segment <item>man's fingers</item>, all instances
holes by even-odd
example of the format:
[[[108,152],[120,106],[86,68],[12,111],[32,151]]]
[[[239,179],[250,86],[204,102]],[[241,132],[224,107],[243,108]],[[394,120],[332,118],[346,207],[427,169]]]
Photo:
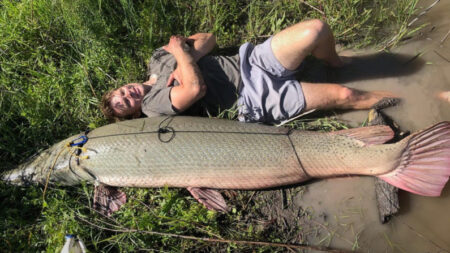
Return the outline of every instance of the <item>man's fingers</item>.
[[[174,74],[174,72],[172,72],[169,77],[166,85],[167,87],[170,86],[175,79]]]

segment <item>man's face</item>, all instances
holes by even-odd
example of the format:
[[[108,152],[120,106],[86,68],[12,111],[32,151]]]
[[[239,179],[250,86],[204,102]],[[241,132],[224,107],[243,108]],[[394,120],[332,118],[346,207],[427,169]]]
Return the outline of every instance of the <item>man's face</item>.
[[[138,83],[131,83],[123,86],[115,90],[112,95],[111,102],[111,106],[117,116],[124,117],[130,115],[132,115],[136,117],[140,116],[141,103],[145,93],[143,85]]]

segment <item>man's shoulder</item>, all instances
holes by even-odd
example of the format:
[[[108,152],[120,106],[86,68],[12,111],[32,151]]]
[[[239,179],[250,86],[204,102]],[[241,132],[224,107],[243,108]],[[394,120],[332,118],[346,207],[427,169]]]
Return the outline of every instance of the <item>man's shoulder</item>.
[[[150,59],[150,61],[154,61],[157,62],[162,60],[161,58],[165,59],[163,58],[166,56],[171,55],[170,53],[165,50],[161,47],[154,50]]]
[[[153,53],[148,63],[147,68],[147,79],[149,79],[152,74],[156,74],[159,76],[170,75],[170,74],[176,67],[176,59],[173,57],[174,56],[162,48],[157,48]]]

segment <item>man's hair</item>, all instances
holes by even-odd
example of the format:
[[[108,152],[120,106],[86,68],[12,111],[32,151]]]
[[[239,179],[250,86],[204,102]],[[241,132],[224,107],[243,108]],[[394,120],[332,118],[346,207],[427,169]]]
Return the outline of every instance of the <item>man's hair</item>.
[[[111,101],[113,96],[113,92],[117,89],[111,89],[102,96],[100,107],[101,110],[104,115],[108,120],[111,123],[117,122],[125,120],[132,119],[134,115],[122,116],[117,116],[114,111],[111,105]]]

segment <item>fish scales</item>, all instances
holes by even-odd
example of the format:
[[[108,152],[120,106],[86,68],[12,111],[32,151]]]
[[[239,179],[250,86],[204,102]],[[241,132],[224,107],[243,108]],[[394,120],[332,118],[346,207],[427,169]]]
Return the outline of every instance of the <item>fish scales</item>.
[[[278,131],[261,132],[259,126],[254,132],[243,132],[240,128],[238,133],[231,129],[219,129],[227,133],[215,132],[207,132],[207,129],[195,132],[179,130],[184,128],[175,121],[170,124],[175,130],[175,137],[167,144],[158,139],[158,133],[133,134],[127,130],[127,135],[116,135],[95,139],[91,138],[85,146],[88,150],[89,159],[81,161],[80,165],[86,168],[95,168],[95,174],[99,181],[109,185],[120,186],[157,187],[166,185],[180,187],[192,186],[218,188],[228,188],[243,189],[264,188],[297,182],[305,176],[296,158],[295,153],[287,135]]]
[[[393,185],[411,192],[427,196],[439,196],[450,175],[450,122],[442,122],[420,132],[411,135],[396,143],[379,145],[392,137],[392,132],[384,127],[370,127],[327,133],[293,130],[257,124],[249,124],[226,120],[179,116],[175,117],[160,117],[130,120],[97,128],[88,134],[89,138],[82,149],[72,147],[68,149],[67,144],[79,136],[73,136],[56,144],[16,169],[3,174],[2,179],[15,184],[23,184],[30,181],[46,183],[48,174],[51,181],[73,186],[83,180],[94,181],[112,186],[137,187],[194,187],[232,189],[260,189],[298,183],[314,177],[324,177],[350,175],[374,175]],[[76,150],[82,150],[81,154],[76,155]]]
[[[64,149],[63,144],[57,144],[50,149],[51,158],[45,161],[45,168],[52,167],[52,161],[56,161],[52,175],[52,180],[65,184],[72,184],[80,180],[96,181],[113,186],[152,187],[170,186],[177,187],[203,187],[229,189],[251,189],[266,188],[301,182],[316,176],[329,176],[347,174],[371,174],[361,173],[360,162],[351,156],[365,145],[356,139],[343,136],[303,131],[296,131],[257,124],[247,124],[230,121],[201,118],[180,117],[170,118],[161,117],[154,119],[142,119],[117,123],[98,128],[89,133],[89,139],[83,147],[88,150],[82,154],[89,159],[75,159],[72,153],[64,150],[57,159],[56,151]],[[361,156],[364,160],[368,157],[377,164],[389,158],[375,152],[368,152],[365,148]],[[172,129],[165,134],[158,131],[168,126]],[[61,143],[66,143],[76,138],[74,135]],[[40,182],[44,181],[46,173],[42,172]]]
[[[344,163],[343,156],[349,156],[362,147],[362,142],[347,137],[296,131],[288,137],[288,130],[255,124],[250,125],[228,121],[201,119],[191,120],[187,118],[178,117],[164,123],[162,118],[158,121],[130,121],[110,126],[112,131],[105,129],[100,136],[93,134],[86,146],[90,150],[88,154],[91,158],[81,162],[81,166],[88,168],[96,168],[95,173],[99,181],[109,185],[118,186],[159,187],[165,185],[179,187],[193,186],[197,187],[246,189],[265,188],[301,182],[309,178],[307,173],[313,176],[329,176],[340,172],[348,166],[349,162]],[[157,130],[167,124],[175,131],[159,135]],[[324,155],[326,159],[307,159]],[[173,139],[166,144],[162,140],[171,138],[174,134]]]
[[[394,144],[374,145],[368,146],[363,142],[353,138],[336,134],[327,134],[316,132],[296,131],[291,136],[298,155],[305,169],[310,176],[315,177],[326,177],[338,175],[376,175],[392,171],[399,162],[398,159],[403,149],[401,147],[406,145],[406,140]]]

